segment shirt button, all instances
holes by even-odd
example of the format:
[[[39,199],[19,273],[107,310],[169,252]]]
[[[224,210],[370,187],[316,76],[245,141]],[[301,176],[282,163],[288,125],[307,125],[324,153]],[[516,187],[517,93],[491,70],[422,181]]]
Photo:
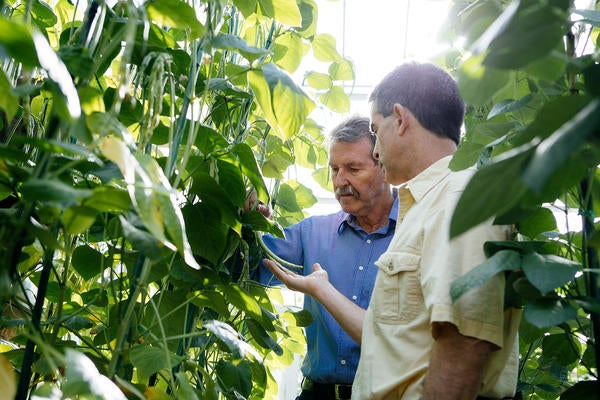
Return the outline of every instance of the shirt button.
[[[358,267],[358,268],[361,272],[364,268],[362,265]]]
[[[356,300],[357,298],[356,294],[355,296],[354,294],[352,297],[353,300]]]
[[[369,245],[371,243],[371,239],[367,239],[366,241]]]
[[[346,360],[341,360],[340,363],[341,365],[345,365],[346,364]]]

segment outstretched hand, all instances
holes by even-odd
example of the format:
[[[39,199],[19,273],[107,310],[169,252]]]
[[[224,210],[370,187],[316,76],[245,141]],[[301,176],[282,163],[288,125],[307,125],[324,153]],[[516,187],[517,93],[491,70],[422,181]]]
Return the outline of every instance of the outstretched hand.
[[[272,214],[272,210],[269,205],[265,204],[261,201],[258,200],[258,196],[256,191],[252,190],[249,194],[245,201],[243,209],[244,212],[255,209],[257,211],[267,218],[271,218]]]
[[[279,280],[292,290],[301,292],[315,297],[316,292],[321,288],[329,284],[328,275],[326,271],[316,262],[313,266],[313,272],[309,275],[306,276],[298,274],[282,266],[278,263],[268,259],[263,259],[264,263]]]

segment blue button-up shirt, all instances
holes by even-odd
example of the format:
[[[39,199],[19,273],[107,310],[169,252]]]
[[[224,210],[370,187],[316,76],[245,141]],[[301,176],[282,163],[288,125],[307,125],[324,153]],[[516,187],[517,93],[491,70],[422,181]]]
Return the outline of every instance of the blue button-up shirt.
[[[369,303],[378,267],[374,263],[387,248],[393,236],[398,210],[398,202],[397,197],[390,212],[387,225],[368,235],[357,223],[354,217],[342,211],[329,215],[313,216],[284,229],[286,239],[281,239],[268,235],[263,236],[264,242],[276,255],[294,264],[303,265],[305,275],[312,273],[312,265],[318,262],[328,273],[329,281],[343,294],[365,310]],[[304,376],[315,382],[326,383],[351,384],[358,364],[360,349],[358,344],[348,336],[325,308],[309,296],[305,296],[303,307],[313,315],[313,323],[306,328],[307,352],[303,362],[302,369]],[[253,278],[264,284],[273,285],[278,282],[273,277],[272,273],[261,263]]]

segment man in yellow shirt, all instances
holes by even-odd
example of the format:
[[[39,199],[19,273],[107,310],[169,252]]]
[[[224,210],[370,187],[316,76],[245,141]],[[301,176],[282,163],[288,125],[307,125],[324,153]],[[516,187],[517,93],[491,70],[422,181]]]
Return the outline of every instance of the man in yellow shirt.
[[[446,399],[459,400],[512,398],[516,388],[518,361],[518,345],[517,334],[520,311],[513,309],[504,310],[504,276],[500,274],[452,303],[450,296],[450,283],[484,261],[483,242],[508,239],[508,228],[484,223],[456,238],[449,240],[449,225],[455,205],[473,171],[451,172],[448,164],[459,143],[464,107],[455,82],[445,71],[431,64],[408,63],[400,66],[387,75],[371,94],[371,128],[377,139],[373,155],[381,162],[387,183],[398,185],[399,209],[396,231],[388,249],[376,263],[379,268],[370,304],[366,311],[348,301],[328,282],[327,273],[316,263],[312,275],[301,277],[268,261],[269,268],[290,288],[304,292],[323,304],[355,341],[361,344],[361,356],[352,391],[353,400],[397,399],[414,400]]]

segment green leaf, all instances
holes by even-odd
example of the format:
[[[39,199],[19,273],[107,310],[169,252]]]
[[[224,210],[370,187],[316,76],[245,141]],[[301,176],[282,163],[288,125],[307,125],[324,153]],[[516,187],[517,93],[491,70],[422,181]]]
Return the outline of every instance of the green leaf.
[[[327,62],[331,62],[338,61],[342,59],[337,51],[336,46],[336,40],[332,35],[328,34],[316,34],[312,42],[312,47],[313,53],[316,59],[320,61]]]
[[[36,178],[25,181],[21,187],[21,192],[23,199],[30,201],[55,202],[65,204],[71,204],[86,198],[92,194],[92,190],[82,189],[76,189],[71,186],[66,184],[61,181],[52,179],[34,179]]]
[[[2,16],[0,19],[0,46],[7,52],[9,56],[22,63],[26,68],[30,68],[39,66],[38,55],[36,48],[33,42],[32,34],[25,24],[21,24],[7,19]]]
[[[501,250],[467,273],[452,282],[450,290],[451,297],[453,302],[460,298],[464,294],[470,290],[479,286],[486,282],[500,272],[516,270],[520,267],[521,259],[519,253],[511,250]]]
[[[164,369],[169,369],[173,367],[183,360],[184,358],[159,347],[146,345],[138,345],[131,348],[129,355],[132,364],[137,369],[137,373],[140,379],[146,379],[151,375]]]
[[[598,380],[582,380],[577,382],[572,386],[562,393],[560,397],[561,400],[600,400],[600,385]]]
[[[533,325],[539,328],[545,328],[562,324],[567,321],[575,319],[577,316],[577,310],[570,305],[565,303],[563,300],[555,298],[534,300],[526,304],[524,315],[527,320]]]
[[[83,233],[89,229],[95,221],[97,213],[98,213],[96,209],[86,206],[75,205],[67,207],[61,217],[61,221],[66,232],[70,234],[75,235]]]
[[[288,180],[280,185],[277,200],[277,205],[290,212],[301,211],[304,209],[309,208],[317,202],[317,200],[310,189],[296,181],[292,180]]]
[[[333,84],[331,79],[329,75],[322,73],[311,71],[306,74],[305,79],[306,82],[309,86],[318,90],[327,90],[331,88]]]
[[[350,99],[341,86],[334,86],[325,93],[319,97],[320,102],[330,109],[337,112],[342,113],[348,112],[350,109]]]
[[[258,0],[259,4],[266,15],[286,25],[294,27],[300,26],[302,21],[300,11],[295,0]]]
[[[233,50],[238,52],[251,62],[262,56],[269,54],[268,50],[252,46],[243,39],[237,36],[226,34],[217,34],[211,41],[212,46],[216,48],[228,50]]]
[[[251,148],[245,143],[238,143],[231,148],[231,152],[236,155],[236,156],[240,162],[240,168],[244,175],[249,179],[257,193],[257,198],[267,204],[269,200],[268,192],[254,155]]]
[[[261,347],[272,350],[275,354],[279,355],[283,355],[283,350],[276,340],[272,338],[269,334],[261,325],[251,318],[245,319],[246,325],[252,336]]]
[[[13,94],[11,90],[12,86],[6,77],[4,71],[0,71],[0,109],[4,110],[6,114],[6,119],[10,122],[14,117],[18,109],[19,104],[18,101],[18,97]]]
[[[233,3],[242,14],[245,18],[247,18],[254,13],[255,13],[257,4],[257,0],[233,0]]]
[[[202,202],[192,205],[187,205],[182,210],[183,215],[186,222],[189,241],[192,248],[193,253],[209,262],[213,265],[217,265],[223,254],[226,247],[229,228],[227,224],[224,224],[218,208],[212,207]]]
[[[178,0],[154,0],[145,3],[146,8],[149,19],[160,25],[183,30],[188,30],[191,34],[191,38],[197,38],[203,35],[205,29],[197,19],[195,11],[187,2]]]
[[[303,0],[299,2],[299,7],[301,15],[302,22],[300,27],[295,30],[305,38],[311,39],[315,35],[317,27],[318,11],[318,6],[314,0]]]
[[[222,383],[221,385],[229,390],[238,394],[244,398],[248,398],[252,390],[252,370],[247,360],[239,360],[234,362],[222,359],[216,363],[216,375]]]
[[[507,7],[507,12],[511,14],[508,22],[500,32],[496,35],[487,48],[488,53],[483,64],[498,68],[507,69],[513,69],[520,68],[545,55],[555,48],[562,39],[564,34],[564,26],[567,16],[568,2],[563,2],[562,9],[558,6],[558,2],[541,3],[537,2],[515,2],[518,6],[517,13],[512,13],[512,6]],[[503,14],[499,19],[503,18]]]
[[[271,220],[266,218],[263,214],[255,210],[251,210],[246,212],[242,216],[242,223],[246,224],[251,226],[253,230],[270,233],[278,237],[283,237],[283,232],[279,226]]]
[[[236,284],[232,284],[228,285],[224,285],[222,289],[229,303],[236,307],[258,321],[263,321],[261,308],[257,301]],[[270,328],[272,331],[272,325]]]
[[[522,269],[529,280],[543,295],[572,281],[575,275],[580,269],[581,265],[566,259],[553,255],[543,255],[535,253],[529,253],[523,256],[522,265]]]
[[[497,93],[509,83],[510,79],[510,73],[482,65],[483,56],[472,56],[461,63],[460,68],[457,72],[457,76],[460,92],[464,100],[468,104],[478,106],[487,103]]]
[[[332,191],[332,183],[330,177],[330,172],[328,167],[321,167],[323,168],[318,168],[314,170],[312,174],[312,178],[323,188],[329,191]]]
[[[554,215],[550,209],[543,207],[539,207],[525,218],[519,220],[517,226],[520,233],[530,238],[534,238],[544,232],[556,230],[556,220]]]
[[[591,102],[573,118],[562,126],[543,142],[538,145],[533,155],[527,164],[522,175],[522,180],[525,185],[537,192],[541,192],[548,179],[557,169],[562,168],[563,162],[581,146],[585,143],[586,139],[591,135],[596,132],[600,122],[600,99],[596,99]]]
[[[351,81],[355,79],[355,75],[353,63],[351,61],[344,59],[332,62],[328,69],[331,79],[335,81],[339,80],[344,81]]]
[[[70,316],[65,316],[64,320],[62,324],[68,329],[73,332],[77,332],[84,329],[89,329],[95,326],[96,323],[87,317],[76,315],[72,315]]]
[[[92,195],[84,200],[82,204],[101,212],[124,212],[129,210],[132,204],[128,194],[126,190],[110,186],[99,186],[93,190]]]
[[[532,95],[529,94],[518,100],[513,100],[507,99],[495,104],[490,111],[487,117],[488,120],[498,115],[510,112],[516,111],[526,106],[532,99]]]
[[[581,346],[577,340],[573,340],[572,335],[562,334],[556,334],[545,336],[542,341],[543,356],[554,361],[560,365],[567,366],[579,360],[579,354]]]
[[[119,216],[119,220],[121,224],[125,238],[130,242],[134,249],[140,252],[151,260],[158,261],[162,259],[161,244],[159,240],[147,231],[137,228],[132,224],[123,216]]]
[[[303,310],[293,312],[291,311],[286,311],[284,315],[285,316],[289,315],[292,317],[294,321],[296,326],[301,327],[306,327],[310,325],[313,321],[314,320],[312,314],[307,310],[303,309]]]
[[[519,178],[525,162],[533,151],[532,149],[526,149],[511,157],[512,153],[506,155],[504,159],[483,167],[474,174],[465,188],[457,204],[452,217],[450,231],[451,237],[455,237],[493,216],[504,213],[517,203],[527,190]],[[507,190],[510,186],[511,190]]]
[[[193,304],[200,308],[204,308],[207,307],[217,312],[220,316],[225,316],[229,315],[229,306],[224,296],[220,292],[205,290],[197,291],[189,295],[192,304]]]
[[[46,3],[40,0],[36,0],[32,2],[32,7],[31,11],[33,19],[38,27],[42,30],[49,28],[55,25],[58,21],[58,19],[52,8]]]
[[[91,279],[101,274],[103,270],[109,266],[106,258],[98,251],[87,245],[83,245],[75,248],[72,253],[71,260],[72,265],[76,272],[86,281]]]

